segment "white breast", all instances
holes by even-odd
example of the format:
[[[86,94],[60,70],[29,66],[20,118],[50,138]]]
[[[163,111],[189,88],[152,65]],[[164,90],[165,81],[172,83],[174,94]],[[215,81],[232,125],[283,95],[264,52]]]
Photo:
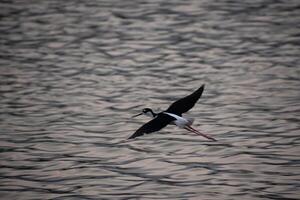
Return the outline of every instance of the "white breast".
[[[187,125],[191,125],[193,122],[192,120],[188,120],[188,119],[182,117],[175,114],[170,113],[166,112],[163,112],[166,114],[175,118],[176,120],[174,122],[178,127],[183,128]]]

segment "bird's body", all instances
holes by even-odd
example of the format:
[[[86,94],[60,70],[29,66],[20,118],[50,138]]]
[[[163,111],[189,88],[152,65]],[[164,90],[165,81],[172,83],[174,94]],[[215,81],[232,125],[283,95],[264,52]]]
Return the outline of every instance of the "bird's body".
[[[182,117],[182,113],[184,113],[191,109],[202,95],[204,88],[203,84],[200,88],[191,94],[171,104],[167,110],[162,112],[158,113],[153,112],[151,108],[144,108],[142,112],[136,116],[144,114],[149,116],[153,118],[152,120],[145,124],[141,127],[132,135],[127,139],[131,139],[160,130],[169,124],[174,124],[180,128],[183,128],[187,130],[215,141],[215,139],[205,134],[201,133],[193,128],[191,126],[194,120],[189,118]]]

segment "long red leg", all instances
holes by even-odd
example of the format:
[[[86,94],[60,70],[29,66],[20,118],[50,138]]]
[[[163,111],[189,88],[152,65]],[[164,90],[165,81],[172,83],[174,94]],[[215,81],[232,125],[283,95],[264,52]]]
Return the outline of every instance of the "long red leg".
[[[208,139],[215,141],[218,141],[216,139],[212,138],[212,137],[200,132],[197,130],[188,125],[186,125],[185,128],[186,130],[196,133],[198,135],[200,135]]]

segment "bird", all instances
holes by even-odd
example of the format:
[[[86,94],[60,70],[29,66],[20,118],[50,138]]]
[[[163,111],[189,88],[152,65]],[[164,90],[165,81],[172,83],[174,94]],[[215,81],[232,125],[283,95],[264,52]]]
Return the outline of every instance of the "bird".
[[[182,114],[188,111],[193,108],[196,103],[200,98],[204,90],[205,85],[203,85],[191,94],[180,99],[171,104],[166,110],[158,113],[156,113],[150,108],[144,108],[141,113],[133,116],[134,118],[141,115],[145,115],[154,118],[148,122],[135,131],[128,139],[133,139],[140,136],[158,131],[165,127],[169,124],[174,124],[180,128],[183,128],[198,135],[202,136],[213,141],[218,141],[210,136],[206,134],[200,132],[192,127],[191,126],[194,120],[192,118],[182,117]]]

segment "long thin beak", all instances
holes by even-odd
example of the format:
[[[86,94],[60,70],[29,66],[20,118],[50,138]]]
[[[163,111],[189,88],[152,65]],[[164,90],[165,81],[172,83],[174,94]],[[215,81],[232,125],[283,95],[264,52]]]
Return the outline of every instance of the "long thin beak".
[[[134,118],[143,114],[144,113],[140,113],[138,114],[131,117]]]
[[[190,126],[186,126],[185,129],[192,132],[196,133],[196,134],[204,137],[213,141],[217,141],[217,140],[208,135],[205,134],[200,132],[199,131],[195,129]]]

